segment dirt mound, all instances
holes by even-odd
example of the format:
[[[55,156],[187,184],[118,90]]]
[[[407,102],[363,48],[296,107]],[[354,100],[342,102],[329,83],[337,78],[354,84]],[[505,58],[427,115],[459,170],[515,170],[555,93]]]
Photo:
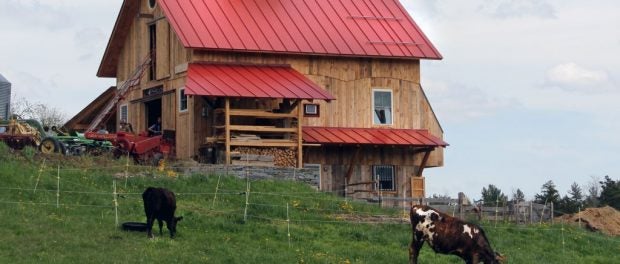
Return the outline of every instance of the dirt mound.
[[[600,208],[588,208],[580,213],[572,214],[568,214],[555,218],[560,221],[564,221],[572,223],[578,223],[580,218],[583,225],[589,229],[595,231],[600,231],[605,234],[615,236],[620,236],[620,211],[608,206]]]

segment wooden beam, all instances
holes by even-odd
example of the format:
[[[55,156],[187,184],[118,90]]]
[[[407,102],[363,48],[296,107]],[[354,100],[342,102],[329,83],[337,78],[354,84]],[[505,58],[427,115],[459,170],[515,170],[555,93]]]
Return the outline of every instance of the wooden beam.
[[[298,158],[297,167],[302,169],[303,165],[303,133],[302,129],[303,117],[303,104],[300,103],[301,100],[297,100],[295,103],[297,106],[298,113],[297,122],[297,140],[298,142],[297,147],[298,155],[297,153]]]
[[[231,157],[230,158],[231,144],[230,123],[230,98],[226,98],[225,101],[225,149],[226,147],[225,154],[226,158],[225,163],[226,161],[226,165],[230,165]]]
[[[277,119],[284,118],[293,118],[298,116],[298,114],[296,113],[275,113],[264,110],[254,109],[231,109],[230,111],[230,115],[233,116],[246,116]],[[215,112],[218,113],[224,112],[224,109],[216,109]]]
[[[421,177],[424,169],[432,151],[432,149],[426,151],[424,156],[422,160],[419,168],[417,174],[416,172],[416,176]]]
[[[237,146],[256,147],[297,147],[298,143],[294,141],[284,142],[265,142],[258,140],[253,140],[251,141],[234,141],[230,142],[231,147],[232,146]]]
[[[352,156],[350,161],[348,170],[345,178],[346,182],[345,184],[348,184],[351,179],[352,175],[354,162],[356,161],[358,156],[361,151],[361,147],[358,147],[356,151],[353,156]]]
[[[232,131],[241,131],[262,132],[272,132],[291,133],[295,133],[297,132],[297,128],[279,128],[271,126],[261,126],[239,125],[230,125],[229,128]],[[225,126],[216,126],[217,129],[224,129],[227,127]]]

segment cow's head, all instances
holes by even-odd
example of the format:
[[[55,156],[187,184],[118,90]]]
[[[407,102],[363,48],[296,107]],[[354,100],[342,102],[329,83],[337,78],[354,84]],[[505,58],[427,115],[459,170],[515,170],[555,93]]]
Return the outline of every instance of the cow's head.
[[[183,219],[183,217],[174,217],[173,217],[171,222],[170,220],[170,237],[173,238],[175,237],[176,233],[176,229],[177,223]]]
[[[488,254],[482,256],[482,259],[483,263],[500,264],[506,262],[507,258],[507,257],[497,252],[493,252],[492,255],[488,255]]]

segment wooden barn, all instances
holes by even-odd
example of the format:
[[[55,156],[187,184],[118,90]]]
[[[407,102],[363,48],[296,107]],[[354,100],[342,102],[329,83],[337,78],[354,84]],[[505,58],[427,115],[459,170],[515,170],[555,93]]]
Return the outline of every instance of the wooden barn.
[[[161,116],[163,129],[172,133],[176,139],[176,158],[193,159],[204,163],[237,164],[243,156],[256,158],[252,165],[320,168],[321,189],[328,191],[341,190],[350,195],[362,198],[378,194],[414,197],[424,196],[423,168],[443,166],[443,131],[420,84],[420,59],[440,60],[441,55],[397,0],[260,0],[254,1],[232,0],[124,0],[98,72],[99,77],[116,78],[119,88],[147,58],[152,59],[138,86],[132,89],[118,107],[116,120],[130,122],[136,131],[144,131]]]

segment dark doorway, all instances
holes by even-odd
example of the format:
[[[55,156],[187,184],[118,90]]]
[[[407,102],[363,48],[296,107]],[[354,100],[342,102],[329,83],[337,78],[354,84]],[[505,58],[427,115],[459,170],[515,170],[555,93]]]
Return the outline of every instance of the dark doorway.
[[[162,101],[160,97],[159,99],[155,99],[144,103],[145,104],[145,108],[146,128],[150,127],[151,125],[156,123],[157,122],[157,118],[162,116]]]

